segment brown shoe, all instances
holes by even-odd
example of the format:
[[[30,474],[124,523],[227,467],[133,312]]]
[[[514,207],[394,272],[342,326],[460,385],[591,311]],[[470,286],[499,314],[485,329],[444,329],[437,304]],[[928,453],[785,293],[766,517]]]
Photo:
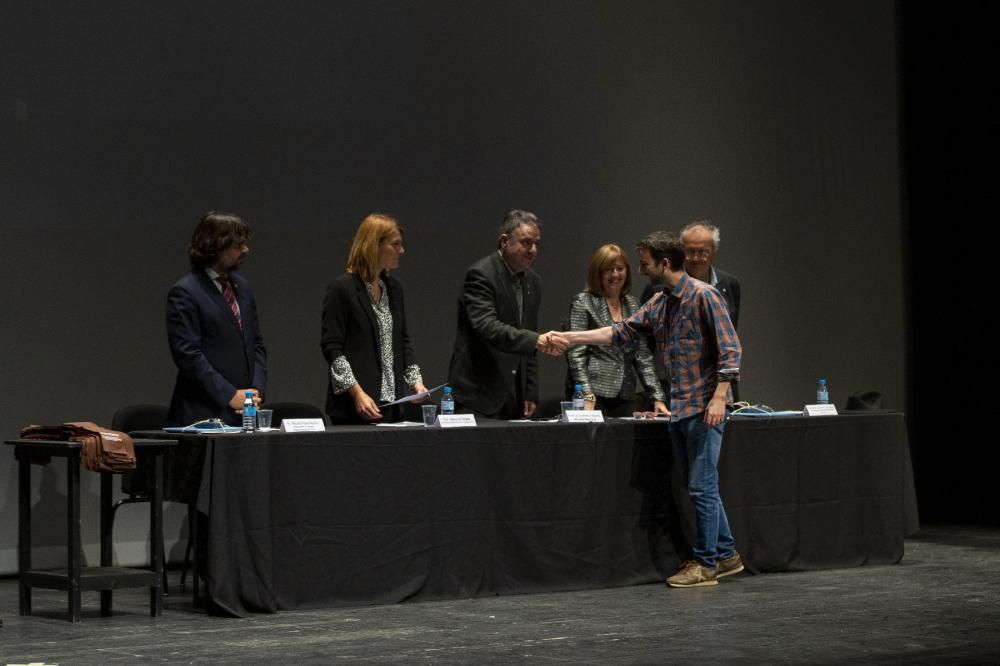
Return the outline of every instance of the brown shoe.
[[[683,563],[682,567],[678,572],[666,580],[667,584],[672,587],[688,587],[718,585],[716,569],[707,567],[693,560],[690,560]]]
[[[720,578],[742,572],[744,567],[740,554],[735,550],[730,557],[717,560],[717,577]]]

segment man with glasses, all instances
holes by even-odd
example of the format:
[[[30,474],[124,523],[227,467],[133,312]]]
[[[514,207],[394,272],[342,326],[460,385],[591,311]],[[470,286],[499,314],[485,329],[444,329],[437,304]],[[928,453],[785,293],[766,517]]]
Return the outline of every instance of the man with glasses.
[[[738,327],[740,299],[740,283],[736,276],[714,267],[713,263],[721,238],[719,228],[708,221],[697,221],[687,225],[681,232],[681,239],[685,254],[685,271],[691,276],[715,287],[721,294],[727,305],[734,329]],[[739,387],[734,383],[732,390],[734,402],[739,402]]]
[[[734,328],[738,327],[740,296],[740,283],[736,276],[714,267],[713,263],[720,241],[720,232],[718,227],[708,221],[699,221],[688,224],[681,232],[681,240],[685,254],[685,270],[691,276],[715,287],[721,294],[726,302]]]
[[[721,237],[719,228],[708,221],[696,221],[685,226],[680,235],[685,254],[684,270],[691,276],[715,287],[721,294],[728,308],[733,327],[738,328],[739,309],[741,292],[739,280],[736,276],[714,267],[713,263]],[[663,285],[655,271],[648,271],[642,262],[639,269],[649,280],[640,298],[644,304],[663,289]],[[656,360],[656,369],[657,375],[666,394],[670,396],[670,381],[655,350],[655,343],[651,335],[648,340],[648,345]],[[648,254],[648,241],[654,234],[637,245],[641,260],[644,251]],[[734,383],[733,390],[734,400],[739,401],[738,387]]]

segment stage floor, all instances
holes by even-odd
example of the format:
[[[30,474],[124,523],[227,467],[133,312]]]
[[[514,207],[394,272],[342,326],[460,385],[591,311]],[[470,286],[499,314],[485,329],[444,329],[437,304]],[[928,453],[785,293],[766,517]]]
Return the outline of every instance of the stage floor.
[[[84,594],[84,620],[75,626],[65,621],[65,593],[35,589],[33,617],[18,617],[16,578],[0,578],[0,664],[42,662],[49,664],[226,663],[430,663],[443,664],[546,662],[583,664],[660,663],[979,663],[1000,661],[1000,528],[927,527],[906,541],[902,564],[807,572],[732,576],[713,588],[674,590],[658,584],[609,589],[291,612],[240,619],[210,617],[192,607],[189,596],[177,590],[167,600],[162,618],[149,618],[147,591],[126,589],[115,593],[115,615],[100,618],[97,593]],[[171,585],[175,587],[179,572],[171,572]]]

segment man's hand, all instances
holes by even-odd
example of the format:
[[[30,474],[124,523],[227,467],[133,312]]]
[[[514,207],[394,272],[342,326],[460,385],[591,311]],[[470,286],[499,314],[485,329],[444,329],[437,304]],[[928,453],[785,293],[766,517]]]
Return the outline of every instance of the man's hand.
[[[531,418],[537,408],[537,402],[525,400],[524,403],[524,418]]]
[[[259,391],[255,388],[246,388],[237,390],[229,402],[229,406],[237,413],[242,413],[243,404],[247,392],[253,392],[253,402],[255,407],[259,406],[261,401],[259,395]]]
[[[551,331],[547,333],[539,335],[536,345],[537,350],[550,355],[556,356],[564,352],[568,345],[564,336],[560,333],[556,331]]]
[[[664,401],[655,400],[653,406],[653,413],[657,416],[670,416],[670,413]]]
[[[719,397],[713,396],[709,403],[705,412],[704,423],[709,427],[713,427],[719,425],[725,420],[726,410],[726,401],[724,397]]]

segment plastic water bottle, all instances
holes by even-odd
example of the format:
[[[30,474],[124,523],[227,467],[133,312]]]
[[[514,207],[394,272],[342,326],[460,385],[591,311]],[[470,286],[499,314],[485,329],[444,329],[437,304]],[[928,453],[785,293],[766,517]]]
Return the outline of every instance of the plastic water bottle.
[[[829,395],[826,381],[823,377],[818,380],[816,395],[816,404],[829,404]]]
[[[254,392],[246,391],[242,409],[242,425],[244,433],[253,433],[256,428],[256,408],[253,400]]]
[[[449,386],[445,386],[441,400],[440,407],[441,414],[448,415],[454,414],[455,410],[455,406],[452,388]]]
[[[584,395],[582,389],[582,385],[576,383],[574,390],[573,397],[572,395],[573,409],[576,410],[582,410],[585,408],[585,404]]]

